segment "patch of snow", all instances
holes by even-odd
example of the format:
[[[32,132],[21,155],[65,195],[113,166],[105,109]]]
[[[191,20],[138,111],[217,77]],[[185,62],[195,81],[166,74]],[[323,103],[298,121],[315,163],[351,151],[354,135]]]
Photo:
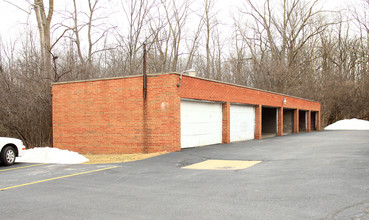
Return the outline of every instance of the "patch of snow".
[[[346,119],[338,121],[326,127],[325,126],[325,130],[369,130],[369,121],[354,118],[352,119]]]
[[[47,163],[68,164],[77,164],[85,162],[89,161],[88,160],[87,158],[75,152],[70,151],[66,150],[62,150],[57,148],[43,147],[39,147],[41,148],[35,148],[27,150],[25,150],[24,156],[16,158],[16,162],[37,163]]]

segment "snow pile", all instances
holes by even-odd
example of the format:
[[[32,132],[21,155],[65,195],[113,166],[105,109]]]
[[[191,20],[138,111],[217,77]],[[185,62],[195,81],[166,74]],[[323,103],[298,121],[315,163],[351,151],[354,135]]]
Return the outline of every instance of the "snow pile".
[[[352,118],[354,119],[347,119],[338,121],[326,127],[325,126],[325,130],[369,130],[369,121]]]
[[[66,150],[61,150],[57,148],[54,148],[44,147],[42,148],[36,148],[30,149],[25,151],[24,155],[21,157],[16,158],[16,162],[38,163],[48,163],[69,164],[77,164],[85,162],[89,161],[88,160],[88,159],[78,153]]]

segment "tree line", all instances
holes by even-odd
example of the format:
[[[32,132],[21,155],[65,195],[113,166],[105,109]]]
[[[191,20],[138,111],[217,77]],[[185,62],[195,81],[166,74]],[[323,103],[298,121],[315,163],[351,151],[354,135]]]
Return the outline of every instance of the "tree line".
[[[147,46],[147,73],[170,72],[180,72],[187,69],[196,69],[198,76],[296,96],[318,101],[322,104],[322,126],[327,125],[341,119],[355,117],[369,120],[369,19],[365,12],[369,10],[369,0],[359,0],[358,4],[339,11],[328,11],[321,7],[322,1],[316,0],[307,1],[295,0],[242,0],[227,18],[219,17],[220,11],[217,0],[192,1],[188,0],[91,0],[82,1],[70,0],[64,8],[55,8],[53,0],[24,0],[29,11],[25,9],[37,26],[27,25],[22,32],[21,40],[1,42],[0,55],[0,136],[13,136],[21,138],[29,147],[50,145],[52,137],[51,90],[51,83],[66,81],[142,74],[142,46],[144,42]],[[23,8],[7,0],[10,6]],[[119,18],[117,22],[113,18]]]

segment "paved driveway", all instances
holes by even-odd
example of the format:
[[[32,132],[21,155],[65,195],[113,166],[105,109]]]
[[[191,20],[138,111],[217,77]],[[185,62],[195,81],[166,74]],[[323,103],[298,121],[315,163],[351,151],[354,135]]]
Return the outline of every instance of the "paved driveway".
[[[141,161],[109,165],[45,165],[17,164],[14,170],[5,170],[9,167],[0,167],[0,199],[1,219],[284,219],[369,219],[369,131],[324,131],[242,142],[225,145],[215,145],[185,150]],[[241,170],[197,170],[181,169],[182,166],[204,161],[209,159],[264,161],[254,166]]]

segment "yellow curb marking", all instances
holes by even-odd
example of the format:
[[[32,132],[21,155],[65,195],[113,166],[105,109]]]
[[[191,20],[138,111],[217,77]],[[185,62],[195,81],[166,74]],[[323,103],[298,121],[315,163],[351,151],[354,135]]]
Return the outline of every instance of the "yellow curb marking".
[[[97,172],[110,169],[116,168],[119,166],[112,166],[114,167],[109,167],[95,170],[83,172],[74,174],[68,175],[57,177],[52,178],[38,181],[27,183],[19,185],[3,188],[0,189],[0,191],[2,191],[15,188],[26,186],[39,183],[55,180],[60,179],[76,176],[90,173]]]
[[[41,163],[43,164],[35,164],[27,166],[24,166],[12,168],[4,169],[0,170],[0,172],[12,170],[14,170],[26,168],[38,166],[47,164],[45,163]]]
[[[202,162],[194,164],[184,167],[181,168],[186,169],[192,169],[211,170],[236,170],[245,169],[255,165],[263,161],[250,161],[230,160],[207,160]]]

